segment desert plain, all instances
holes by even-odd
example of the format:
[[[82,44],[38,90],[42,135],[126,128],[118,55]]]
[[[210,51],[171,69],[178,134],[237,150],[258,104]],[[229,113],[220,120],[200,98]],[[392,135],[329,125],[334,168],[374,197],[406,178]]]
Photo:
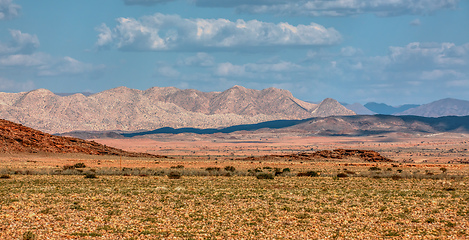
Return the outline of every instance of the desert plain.
[[[99,143],[129,151],[149,153],[167,157],[153,158],[139,158],[69,154],[1,154],[0,163],[0,239],[465,239],[469,238],[469,213],[468,134],[450,133],[413,135],[398,133],[383,135],[354,137],[340,136],[311,136],[283,133],[256,132],[252,133],[236,132],[229,134],[182,134],[172,135],[158,134],[149,138],[93,139]],[[295,154],[334,149],[365,149],[375,151],[394,162],[368,162],[356,157],[335,159],[323,158],[300,160],[288,157]]]

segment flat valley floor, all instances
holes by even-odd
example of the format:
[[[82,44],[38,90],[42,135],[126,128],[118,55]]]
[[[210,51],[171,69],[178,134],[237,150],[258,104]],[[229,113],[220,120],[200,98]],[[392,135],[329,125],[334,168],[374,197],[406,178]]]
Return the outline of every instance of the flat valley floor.
[[[185,134],[170,136],[161,135],[150,139],[96,139],[97,142],[127,150],[165,155],[170,158],[144,159],[109,156],[30,154],[1,154],[0,159],[0,239],[465,239],[469,238],[469,173],[468,134],[447,134],[416,136],[395,134],[365,137],[332,137],[292,136],[288,134],[248,134],[238,133],[229,135],[195,135]],[[246,160],[245,157],[338,149],[336,148],[374,150],[397,162],[387,163],[362,162],[358,159],[323,159],[312,161],[298,161],[286,159],[268,161]],[[262,174],[274,179],[257,179]],[[175,179],[167,177],[176,172]]]

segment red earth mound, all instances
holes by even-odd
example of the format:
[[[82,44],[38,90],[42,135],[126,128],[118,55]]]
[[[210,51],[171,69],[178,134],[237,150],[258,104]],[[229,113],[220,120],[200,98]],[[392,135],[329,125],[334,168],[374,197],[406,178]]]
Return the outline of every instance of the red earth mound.
[[[153,157],[164,158],[164,156],[155,155],[144,153],[127,152],[120,149],[110,147],[91,141],[87,141],[76,138],[55,136],[18,124],[6,120],[0,119],[0,152],[7,153],[80,153],[94,155],[111,155],[133,157]]]
[[[311,160],[328,159],[345,159],[354,157],[358,157],[364,161],[371,162],[394,162],[392,160],[378,154],[380,153],[370,150],[344,149],[336,149],[332,151],[328,150],[317,151],[310,153],[304,152],[300,153],[285,155],[267,155],[259,157],[248,157],[243,160],[259,161],[262,160],[287,159],[305,161]]]

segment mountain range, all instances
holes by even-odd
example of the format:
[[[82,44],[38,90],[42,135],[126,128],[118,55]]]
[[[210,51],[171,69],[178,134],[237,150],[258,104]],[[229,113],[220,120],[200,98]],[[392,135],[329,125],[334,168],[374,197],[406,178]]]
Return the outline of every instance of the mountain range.
[[[192,89],[183,90],[172,87],[154,87],[143,91],[124,87],[120,87],[87,96],[80,93],[69,95],[65,94],[57,95],[46,89],[39,89],[28,92],[16,93],[0,93],[0,118],[8,120],[50,133],[59,133],[73,131],[97,131],[118,130],[125,131],[148,130],[164,127],[179,128],[183,127],[204,128],[216,128],[244,124],[250,124],[282,119],[302,119],[314,117],[324,117],[332,115],[355,115],[353,111],[347,109],[335,100],[327,99],[319,104],[308,103],[293,97],[289,91],[273,88],[261,90],[248,89],[241,86],[235,86],[222,92],[203,92]]]
[[[266,131],[272,133],[288,133],[292,135],[323,136],[352,136],[385,135],[388,133],[424,134],[431,134],[447,132],[460,133],[469,133],[469,116],[450,116],[434,118],[416,116],[370,115],[353,115],[349,116],[338,116],[320,117],[298,120],[278,120],[252,124],[237,125],[223,128],[210,128],[206,129],[194,128],[175,128],[167,127],[146,131],[124,132],[92,132],[80,131],[65,133],[61,135],[66,136],[71,136],[85,139],[112,138],[151,137],[156,134],[230,134],[236,132],[247,132]]]

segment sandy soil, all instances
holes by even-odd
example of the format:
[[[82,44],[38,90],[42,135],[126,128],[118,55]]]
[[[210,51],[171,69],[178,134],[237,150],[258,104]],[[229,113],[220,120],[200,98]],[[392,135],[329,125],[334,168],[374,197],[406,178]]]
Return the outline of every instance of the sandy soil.
[[[132,151],[172,156],[180,156],[206,158],[233,159],[246,156],[259,156],[271,154],[287,154],[306,151],[327,150],[332,150],[337,148],[374,150],[385,156],[398,162],[415,163],[453,163],[469,161],[469,135],[448,133],[423,135],[419,136],[400,134],[360,137],[328,137],[306,136],[294,136],[271,134],[246,135],[242,133],[223,135],[188,135],[180,134],[172,137],[172,139],[164,138],[150,139],[146,138],[120,139],[94,139],[94,141],[110,146]]]

